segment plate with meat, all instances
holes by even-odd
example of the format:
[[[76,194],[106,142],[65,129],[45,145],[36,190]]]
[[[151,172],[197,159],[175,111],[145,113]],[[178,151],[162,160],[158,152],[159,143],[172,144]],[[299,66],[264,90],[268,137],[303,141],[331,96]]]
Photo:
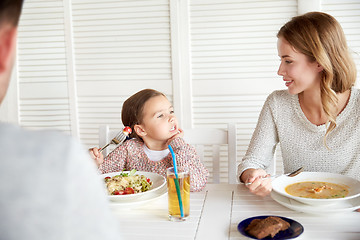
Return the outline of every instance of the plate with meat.
[[[262,216],[256,216],[246,219],[242,221],[238,224],[238,231],[245,236],[254,239],[267,239],[272,240],[289,239],[293,239],[299,236],[303,233],[304,229],[302,225],[298,222],[292,219],[280,216],[271,216],[266,215]]]

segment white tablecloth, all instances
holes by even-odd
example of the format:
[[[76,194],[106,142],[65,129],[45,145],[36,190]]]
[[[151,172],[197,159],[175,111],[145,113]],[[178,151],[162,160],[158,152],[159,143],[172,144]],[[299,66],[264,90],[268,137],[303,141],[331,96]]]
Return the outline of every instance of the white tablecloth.
[[[208,184],[204,191],[196,193],[191,193],[190,202],[190,215],[189,219],[183,222],[172,222],[168,220],[167,201],[167,196],[166,194],[149,201],[139,204],[127,204],[125,207],[120,204],[110,204],[118,222],[123,238],[128,240],[151,239],[197,239],[195,240],[249,239],[238,232],[237,227],[240,222],[247,218],[260,215],[276,215],[294,219],[303,225],[304,233],[295,239],[318,240],[360,240],[360,212],[350,212],[327,215],[313,215],[294,211],[283,206],[273,200],[270,196],[263,198],[253,195],[241,184],[234,185],[226,184]]]

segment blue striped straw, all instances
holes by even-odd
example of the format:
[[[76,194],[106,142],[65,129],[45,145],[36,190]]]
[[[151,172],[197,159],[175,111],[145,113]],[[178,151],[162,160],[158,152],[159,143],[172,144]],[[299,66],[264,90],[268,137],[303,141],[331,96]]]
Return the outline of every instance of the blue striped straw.
[[[178,179],[178,175],[176,161],[176,157],[174,152],[171,146],[169,144],[168,147],[171,153],[173,161],[173,164],[175,176],[176,178],[174,180],[176,188],[178,199],[180,209],[181,217],[184,217],[183,207],[182,200],[181,196],[179,183]]]

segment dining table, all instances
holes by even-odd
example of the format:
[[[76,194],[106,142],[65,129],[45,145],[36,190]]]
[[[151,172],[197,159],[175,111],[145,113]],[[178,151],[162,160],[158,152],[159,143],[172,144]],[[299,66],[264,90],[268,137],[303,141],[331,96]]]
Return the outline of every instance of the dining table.
[[[122,239],[132,240],[153,239],[173,239],[218,240],[225,240],[229,239],[234,240],[253,239],[242,234],[238,229],[238,224],[249,218],[260,216],[279,216],[294,220],[302,225],[304,231],[295,239],[318,240],[360,240],[360,212],[355,211],[333,212],[329,213],[323,212],[319,215],[316,211],[312,212],[302,212],[291,209],[275,201],[271,196],[261,197],[253,194],[242,184],[232,184],[220,183],[218,184],[208,184],[201,192],[190,192],[190,213],[187,220],[180,222],[174,222],[169,220],[168,215],[168,203],[166,187],[162,193],[155,197],[148,200],[123,204],[118,202],[109,202],[110,206],[120,229]],[[327,208],[332,209],[331,204]]]

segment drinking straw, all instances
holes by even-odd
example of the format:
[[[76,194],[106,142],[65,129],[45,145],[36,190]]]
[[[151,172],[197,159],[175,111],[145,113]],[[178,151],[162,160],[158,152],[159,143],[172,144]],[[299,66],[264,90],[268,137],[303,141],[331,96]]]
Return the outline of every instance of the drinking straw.
[[[176,157],[174,152],[171,146],[169,144],[168,147],[170,151],[172,156],[174,169],[175,177],[174,181],[175,183],[178,199],[180,209],[181,217],[184,217],[183,207],[182,200],[181,196],[179,183],[178,179],[178,175],[176,161]]]

